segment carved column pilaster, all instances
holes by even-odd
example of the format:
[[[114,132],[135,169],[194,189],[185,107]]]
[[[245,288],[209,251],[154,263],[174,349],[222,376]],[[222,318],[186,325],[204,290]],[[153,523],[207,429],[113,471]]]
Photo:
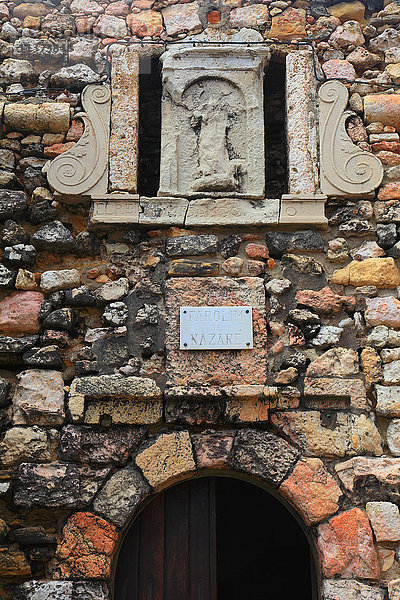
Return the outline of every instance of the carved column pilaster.
[[[326,226],[325,208],[326,196],[320,193],[319,188],[318,163],[318,144],[316,98],[316,85],[311,50],[290,51],[286,59],[286,95],[287,119],[288,173],[288,183],[289,193],[282,196],[279,224],[297,225],[308,224]]]

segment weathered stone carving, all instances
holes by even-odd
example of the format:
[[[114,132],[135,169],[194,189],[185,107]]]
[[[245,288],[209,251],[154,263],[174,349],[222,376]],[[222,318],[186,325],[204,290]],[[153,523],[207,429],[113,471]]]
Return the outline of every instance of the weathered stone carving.
[[[162,140],[161,157],[160,196],[182,196],[227,195],[262,198],[264,193],[264,152],[263,79],[264,67],[270,52],[265,48],[232,46],[183,48],[168,50],[162,57],[163,68]]]
[[[52,188],[61,194],[71,196],[84,195],[93,196],[107,194],[108,165],[111,92],[108,85],[90,84],[82,91],[82,104],[85,111],[76,115],[83,120],[85,127],[83,135],[73,148],[56,157],[50,164],[47,170],[47,178]]]
[[[383,168],[380,160],[368,152],[364,151],[354,144],[348,135],[345,127],[346,121],[353,113],[345,110],[348,100],[348,90],[341,82],[332,80],[323,84],[319,90],[320,106],[320,146],[321,188],[322,192],[329,196],[362,196],[370,194],[380,185],[383,177]]]
[[[99,223],[108,223],[112,224],[123,223],[139,223],[139,202],[137,197],[122,193],[120,194],[113,194],[103,195],[98,198],[93,198],[90,216],[90,225],[95,225]]]

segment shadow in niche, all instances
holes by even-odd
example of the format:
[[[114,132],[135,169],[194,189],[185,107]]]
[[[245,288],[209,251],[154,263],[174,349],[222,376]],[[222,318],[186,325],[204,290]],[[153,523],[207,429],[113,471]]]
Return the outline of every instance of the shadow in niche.
[[[283,504],[265,490],[238,479],[219,477],[206,477],[190,480],[172,487],[155,497],[141,512],[128,530],[120,552],[116,571],[114,600],[264,600],[276,598],[280,600],[317,600],[316,579],[308,541],[299,523]]]
[[[288,170],[287,161],[286,132],[286,89],[285,64],[284,60],[279,61],[278,56],[272,55],[269,65],[264,78],[264,110],[265,136],[265,179],[266,183],[265,194],[267,198],[280,198],[282,194],[287,193]]]
[[[139,68],[139,137],[138,160],[138,193],[142,196],[152,197],[157,195],[159,185],[161,145],[161,98],[162,94],[161,63],[158,58],[142,57],[140,61]]]

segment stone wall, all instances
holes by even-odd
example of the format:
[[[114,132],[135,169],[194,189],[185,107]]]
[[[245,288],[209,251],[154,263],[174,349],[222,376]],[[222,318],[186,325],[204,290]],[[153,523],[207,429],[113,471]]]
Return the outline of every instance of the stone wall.
[[[315,544],[323,581],[321,600],[400,599],[400,299],[400,139],[400,108],[397,91],[400,80],[400,2],[372,0],[339,3],[296,0],[249,3],[239,0],[204,2],[63,0],[59,2],[0,2],[0,85],[4,127],[0,147],[0,595],[3,600],[108,599],[110,576],[120,538],[143,498],[179,480],[203,472],[241,473],[278,491],[297,511]],[[272,42],[309,41],[315,52],[317,77],[343,77],[350,91],[348,132],[354,143],[381,159],[386,175],[375,197],[327,201],[327,230],[264,227],[202,228],[106,226],[88,227],[89,203],[84,198],[72,205],[53,195],[42,169],[47,161],[73,146],[82,136],[80,93],[87,83],[106,79],[106,46],[119,39],[166,42],[204,31],[210,8],[220,9],[223,30],[255,29]],[[179,305],[252,305],[254,321],[254,350],[186,352],[179,350],[177,330]],[[279,62],[287,48],[276,43],[271,49]]]

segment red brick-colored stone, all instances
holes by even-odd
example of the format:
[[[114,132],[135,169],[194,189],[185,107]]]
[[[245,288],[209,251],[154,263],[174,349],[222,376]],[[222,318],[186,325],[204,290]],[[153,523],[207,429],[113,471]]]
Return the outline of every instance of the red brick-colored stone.
[[[55,144],[44,148],[44,155],[49,158],[54,158],[67,151],[74,147],[75,143],[76,142],[69,141],[71,142]]]
[[[380,141],[382,142],[377,142],[372,144],[371,146],[373,151],[375,152],[384,151],[392,152],[398,154],[400,154],[400,142],[390,141],[392,142],[386,141]]]
[[[317,458],[306,458],[299,461],[290,475],[282,484],[280,488],[281,493],[298,509],[307,524],[317,523],[325,519],[338,510],[338,502],[342,494],[340,489],[335,480],[325,467],[322,461]]]
[[[342,79],[350,81],[354,81],[356,77],[356,72],[352,64],[346,60],[340,59],[331,59],[323,64],[323,70],[325,74],[328,79],[333,78],[338,79]]]
[[[378,199],[383,200],[400,199],[400,183],[387,183],[389,184],[382,185],[379,190],[378,195]]]
[[[38,333],[40,326],[38,316],[44,297],[42,293],[31,291],[25,292],[15,292],[5,298],[0,303],[0,333],[7,336],[20,337]]]
[[[74,142],[78,141],[81,137],[83,133],[84,129],[84,126],[82,121],[77,119],[74,119],[71,124],[70,128],[68,131],[66,135],[66,141],[69,142]]]
[[[116,527],[104,519],[88,512],[78,512],[71,516],[63,529],[62,538],[57,548],[55,559],[52,566],[53,576],[60,579],[74,578],[97,579],[107,579],[110,575],[112,560],[118,538],[118,533]]]
[[[123,0],[117,0],[108,5],[106,9],[105,10],[105,14],[120,17],[124,17],[129,14],[129,5]]]
[[[267,358],[267,334],[265,318],[265,293],[262,279],[255,277],[245,277],[234,279],[223,277],[182,277],[170,279],[166,283],[167,323],[167,376],[168,384],[174,386],[222,386],[242,384],[266,384]],[[238,351],[220,350],[188,351],[179,349],[179,307],[184,306],[226,306],[249,305],[253,307],[253,349]]]
[[[319,534],[318,544],[321,555],[322,565],[324,576],[330,578],[338,576],[345,578],[379,579],[379,565],[377,553],[374,547],[372,530],[367,516],[358,508],[354,509],[344,512],[330,519],[330,521],[319,526],[318,530]]]
[[[246,246],[245,251],[247,256],[252,259],[268,259],[269,257],[269,252],[267,247],[261,244],[251,243]]]
[[[383,165],[388,166],[396,166],[400,164],[400,154],[389,151],[382,151],[384,150],[377,152],[376,157],[380,160]]]
[[[296,301],[302,305],[311,308],[318,314],[323,315],[336,314],[340,312],[344,307],[354,309],[355,307],[355,299],[350,297],[335,294],[330,287],[326,286],[320,290],[299,290],[296,294]]]

